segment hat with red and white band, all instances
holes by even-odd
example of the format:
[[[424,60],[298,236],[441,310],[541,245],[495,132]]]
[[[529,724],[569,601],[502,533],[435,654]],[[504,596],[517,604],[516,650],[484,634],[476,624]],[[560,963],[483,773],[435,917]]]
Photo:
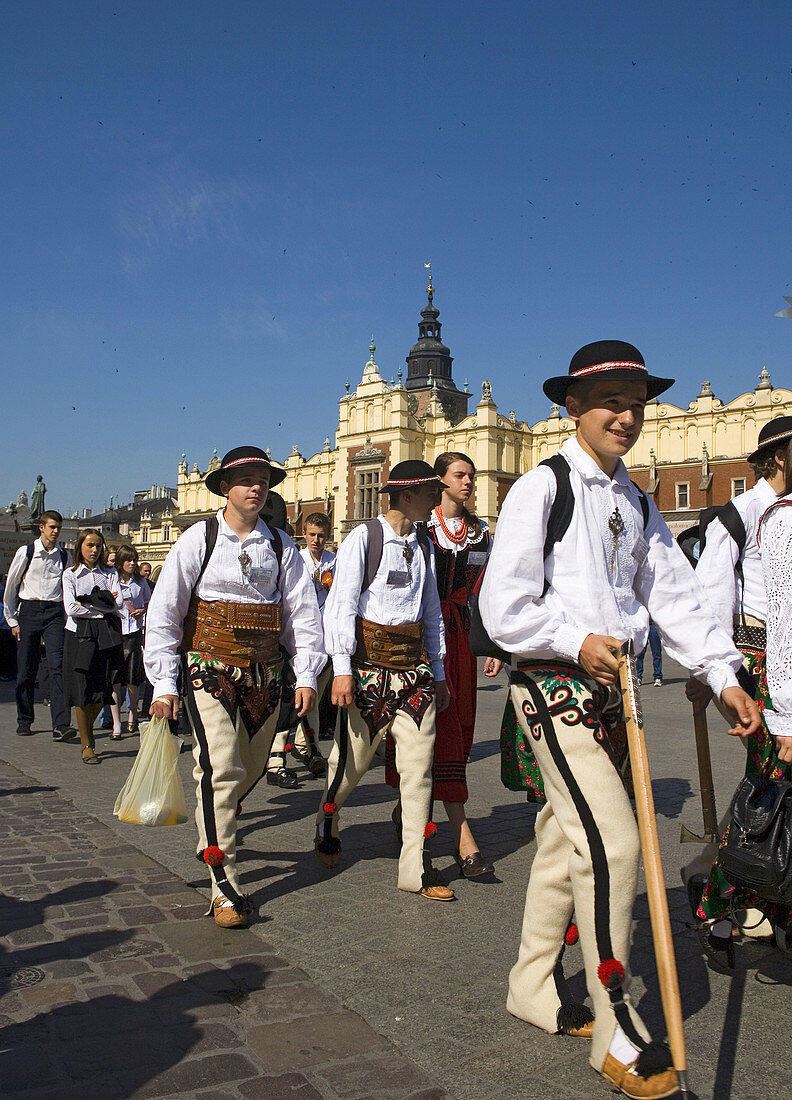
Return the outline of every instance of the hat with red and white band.
[[[220,481],[227,481],[231,472],[244,466],[266,466],[270,472],[269,488],[279,483],[286,477],[286,471],[277,467],[273,466],[266,452],[254,446],[241,446],[233,449],[225,454],[219,467],[209,472],[205,478],[205,483],[210,492],[221,496]]]
[[[647,386],[647,400],[656,397],[673,385],[674,380],[650,375],[640,352],[631,344],[616,340],[605,340],[587,344],[576,352],[570,363],[568,375],[552,377],[543,383],[543,391],[550,400],[559,405],[563,405],[570,385],[578,381],[589,380],[644,381]]]
[[[774,419],[764,425],[759,434],[757,448],[746,458],[749,463],[756,462],[762,452],[769,448],[777,449],[785,447],[792,437],[792,416],[782,416]]]
[[[396,464],[391,470],[387,482],[381,487],[380,492],[394,492],[398,490],[416,488],[427,483],[439,488],[443,484],[431,465],[421,460],[405,460]]]

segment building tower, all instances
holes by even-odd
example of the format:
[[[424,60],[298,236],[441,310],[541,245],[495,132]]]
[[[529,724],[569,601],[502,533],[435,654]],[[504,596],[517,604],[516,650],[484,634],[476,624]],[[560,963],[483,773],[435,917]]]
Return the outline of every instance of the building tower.
[[[418,340],[406,358],[408,369],[406,388],[410,395],[410,411],[418,418],[422,417],[434,393],[440,402],[447,419],[452,423],[456,423],[467,415],[467,404],[471,394],[458,390],[452,378],[452,358],[449,348],[442,343],[438,309],[433,304],[434,289],[430,270],[427,292],[427,304],[421,311]]]

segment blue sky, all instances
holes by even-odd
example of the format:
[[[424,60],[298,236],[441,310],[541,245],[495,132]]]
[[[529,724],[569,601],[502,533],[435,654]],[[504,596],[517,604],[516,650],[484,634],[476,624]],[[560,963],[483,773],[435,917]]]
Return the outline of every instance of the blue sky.
[[[444,336],[455,358],[455,381],[492,379],[495,402],[532,422],[547,414],[541,379],[565,371],[575,348],[593,339],[617,337],[637,343],[652,371],[680,379],[668,398],[685,405],[706,377],[724,400],[752,387],[765,363],[777,385],[791,384],[792,322],[774,317],[792,290],[790,231],[792,44],[788,3],[501,3],[282,3],[191,0],[110,2],[15,0],[0,12],[0,151],[4,167],[0,325],[5,404],[0,503],[46,477],[49,505],[70,512],[155,483],[173,484],[181,451],[204,468],[213,450],[253,441],[283,460],[295,442],[309,456],[337,426],[337,400],[361,375],[373,332],[382,374],[393,376],[416,338],[428,259],[432,262]]]

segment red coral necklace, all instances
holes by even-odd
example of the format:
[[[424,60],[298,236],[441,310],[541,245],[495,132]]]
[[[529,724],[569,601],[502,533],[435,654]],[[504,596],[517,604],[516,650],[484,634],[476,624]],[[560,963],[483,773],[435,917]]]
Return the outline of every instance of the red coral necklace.
[[[443,517],[441,506],[437,506],[434,511],[439,524],[443,532],[450,541],[455,544],[462,544],[467,540],[468,534],[467,520],[462,516],[462,522],[458,532],[453,532],[447,525]]]

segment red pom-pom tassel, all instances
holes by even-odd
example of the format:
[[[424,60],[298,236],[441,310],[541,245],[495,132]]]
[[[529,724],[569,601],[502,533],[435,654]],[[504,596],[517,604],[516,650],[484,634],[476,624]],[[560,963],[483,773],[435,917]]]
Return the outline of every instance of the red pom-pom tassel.
[[[601,961],[597,972],[600,980],[605,987],[609,989],[614,989],[620,986],[623,982],[626,976],[624,966],[617,960],[613,958]]]
[[[337,807],[335,803],[331,802],[327,802],[323,804],[323,812],[326,814],[333,814],[337,812]]]
[[[425,827],[424,831],[424,835],[426,839],[430,839],[436,832],[437,828],[436,824],[430,821]]]
[[[291,743],[286,743],[284,747],[284,752],[288,753],[292,750],[293,746]]]
[[[565,943],[567,946],[571,946],[578,942],[579,936],[578,926],[574,922],[570,922],[565,934]]]
[[[211,867],[218,867],[223,863],[224,857],[224,853],[222,849],[217,846],[208,846],[203,853],[203,859],[205,863]]]

